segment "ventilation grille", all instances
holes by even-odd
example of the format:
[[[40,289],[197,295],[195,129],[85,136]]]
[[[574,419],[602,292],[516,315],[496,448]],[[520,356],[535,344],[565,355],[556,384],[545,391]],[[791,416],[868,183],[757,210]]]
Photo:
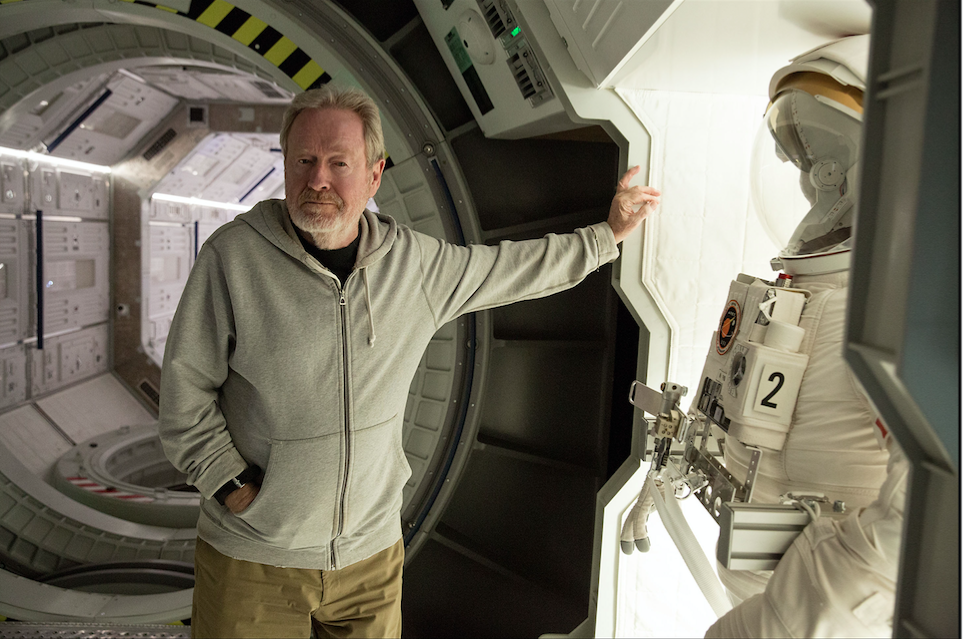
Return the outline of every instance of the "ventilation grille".
[[[285,96],[278,92],[274,86],[267,82],[254,80],[251,83],[264,95],[269,98],[276,99],[283,99]]]
[[[479,4],[484,14],[486,20],[494,36],[497,38],[506,32],[506,27],[497,7],[494,0],[480,0]]]
[[[537,91],[529,73],[527,66],[523,61],[521,52],[515,54],[507,61],[517,84],[524,98],[528,99],[536,95]]]
[[[149,161],[163,150],[177,135],[176,131],[173,128],[169,129],[163,134],[146,150],[142,156],[144,160]]]
[[[531,47],[522,36],[518,36],[506,50],[508,57],[506,61],[523,98],[528,100],[532,107],[536,107],[540,105],[554,97],[549,84],[541,70],[535,54]]]
[[[146,398],[153,403],[154,407],[159,407],[159,391],[151,382],[145,379],[140,383],[139,388]]]

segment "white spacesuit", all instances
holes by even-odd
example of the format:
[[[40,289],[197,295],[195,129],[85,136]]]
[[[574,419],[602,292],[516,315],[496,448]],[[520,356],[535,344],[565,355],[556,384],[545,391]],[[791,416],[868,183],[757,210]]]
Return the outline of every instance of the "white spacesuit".
[[[730,570],[719,564],[719,575],[735,607],[709,628],[708,637],[890,636],[908,465],[843,359],[851,243],[858,183],[857,174],[869,36],[855,36],[804,53],[774,75],[770,85],[771,102],[757,140],[753,163],[753,200],[768,232],[784,248],[772,264],[783,271],[774,283],[742,274],[734,281],[709,353],[693,406],[725,432],[724,465],[757,504],[799,503],[813,518],[773,570]],[[644,489],[621,534],[623,551],[648,548],[645,520],[652,500]],[[787,199],[787,180],[800,198],[796,205]]]
[[[794,172],[811,208],[795,228],[774,264],[792,277],[791,288],[810,292],[797,326],[805,331],[798,353],[808,357],[790,421],[781,444],[772,430],[744,423],[733,415],[725,450],[725,465],[737,478],[745,479],[752,444],[763,450],[755,480],[754,501],[774,504],[791,492],[794,497],[815,496],[845,512],[818,518],[798,537],[774,571],[732,571],[720,566],[720,576],[736,606],[708,630],[709,637],[836,636],[891,636],[908,463],[886,431],[843,358],[849,262],[856,191],[862,105],[869,36],[843,39],[804,54],[774,75],[770,87],[771,104],[765,118],[769,155]],[[763,165],[754,170],[754,194],[772,235],[779,235],[780,212],[785,220],[785,201],[776,206],[760,194],[770,176]]]

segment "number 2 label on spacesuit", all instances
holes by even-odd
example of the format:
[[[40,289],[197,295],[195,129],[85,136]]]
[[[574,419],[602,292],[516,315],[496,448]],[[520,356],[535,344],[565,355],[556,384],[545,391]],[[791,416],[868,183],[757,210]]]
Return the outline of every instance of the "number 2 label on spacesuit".
[[[779,422],[788,423],[794,409],[801,381],[802,371],[797,367],[778,364],[765,364],[762,370],[753,407],[755,411],[776,417]]]

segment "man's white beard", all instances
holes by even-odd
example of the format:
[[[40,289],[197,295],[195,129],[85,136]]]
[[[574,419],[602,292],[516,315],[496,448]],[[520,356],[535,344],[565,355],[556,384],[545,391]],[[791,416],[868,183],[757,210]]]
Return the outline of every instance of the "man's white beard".
[[[346,203],[337,194],[322,194],[305,192],[300,195],[297,206],[288,208],[293,223],[298,229],[311,236],[315,244],[320,248],[325,249],[328,243],[336,240],[346,233],[349,228],[358,222],[346,213]],[[332,215],[329,210],[328,214],[313,214],[302,209],[303,200],[310,200],[334,203],[337,208],[337,214]]]

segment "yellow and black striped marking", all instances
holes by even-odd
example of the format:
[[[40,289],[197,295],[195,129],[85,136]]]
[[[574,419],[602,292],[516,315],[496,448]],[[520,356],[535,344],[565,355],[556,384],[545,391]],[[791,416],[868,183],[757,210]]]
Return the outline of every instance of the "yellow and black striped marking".
[[[160,4],[139,0],[124,0],[131,3],[148,6],[187,17],[233,38],[259,54],[277,67],[304,90],[316,88],[330,81],[332,77],[292,41],[261,20],[224,0],[191,0],[190,9],[185,13]]]
[[[231,37],[259,54],[283,72],[304,90],[314,89],[331,81],[332,77],[292,41],[260,19],[224,0],[191,0],[189,9],[186,13],[164,5],[143,0],[122,0],[129,3],[146,6],[189,18]],[[386,169],[394,166],[391,158],[386,155]],[[23,0],[0,0],[0,4],[19,2]]]

